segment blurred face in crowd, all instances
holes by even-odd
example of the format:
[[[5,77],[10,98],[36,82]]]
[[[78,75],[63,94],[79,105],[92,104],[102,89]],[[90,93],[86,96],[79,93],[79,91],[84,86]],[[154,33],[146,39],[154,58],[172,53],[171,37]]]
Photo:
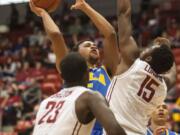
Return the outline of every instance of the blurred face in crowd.
[[[153,113],[151,118],[151,122],[152,122],[158,125],[164,126],[166,123],[168,119],[169,115],[169,113],[167,105],[163,104],[164,105],[159,105]]]
[[[91,64],[93,65],[97,63],[99,59],[100,55],[99,56],[99,51],[95,43],[91,41],[86,41],[84,42],[79,45],[79,47],[78,52]]]

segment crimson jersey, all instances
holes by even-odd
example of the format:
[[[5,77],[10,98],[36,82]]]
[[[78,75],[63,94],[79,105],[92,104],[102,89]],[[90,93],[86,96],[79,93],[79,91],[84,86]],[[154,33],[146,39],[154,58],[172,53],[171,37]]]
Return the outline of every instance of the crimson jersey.
[[[137,59],[134,63],[129,69],[129,70],[122,74],[114,77],[108,91],[108,93],[106,97],[109,102],[110,107],[119,123],[124,129],[128,135],[144,135],[146,132],[146,126],[151,115],[158,105],[160,105],[163,103],[167,93],[167,88],[164,79],[160,76],[155,73],[151,68],[149,64],[144,61]]]
[[[33,135],[79,135],[90,135],[92,128],[94,124],[94,121],[90,122],[89,124],[83,125],[78,121],[75,110],[75,103],[79,96],[85,92],[90,91],[92,91],[84,87],[78,87],[80,86],[77,87],[65,88],[56,94],[44,100],[41,104],[38,112],[36,117],[35,126],[34,130]]]

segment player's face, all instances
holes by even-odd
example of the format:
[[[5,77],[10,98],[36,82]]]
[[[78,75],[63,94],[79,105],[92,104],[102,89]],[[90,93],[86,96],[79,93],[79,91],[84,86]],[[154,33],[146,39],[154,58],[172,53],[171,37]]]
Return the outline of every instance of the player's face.
[[[79,47],[79,53],[91,64],[96,64],[99,59],[100,55],[99,57],[99,51],[96,45],[94,45],[96,44],[90,41],[86,41],[82,43]]]
[[[163,105],[158,106],[154,112],[153,113],[151,118],[152,120],[153,121],[157,124],[165,124],[167,122],[169,114],[167,105],[163,104]]]

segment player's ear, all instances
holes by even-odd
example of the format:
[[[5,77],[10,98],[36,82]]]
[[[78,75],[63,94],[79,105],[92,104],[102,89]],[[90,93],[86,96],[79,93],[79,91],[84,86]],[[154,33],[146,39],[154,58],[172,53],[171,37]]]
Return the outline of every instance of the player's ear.
[[[145,58],[145,61],[150,62],[152,60],[152,56],[149,56]]]

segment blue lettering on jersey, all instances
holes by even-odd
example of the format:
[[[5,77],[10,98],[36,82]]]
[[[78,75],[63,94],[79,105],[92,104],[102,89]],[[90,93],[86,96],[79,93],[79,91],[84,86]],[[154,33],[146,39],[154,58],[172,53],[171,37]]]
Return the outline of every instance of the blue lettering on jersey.
[[[91,68],[89,72],[89,79],[88,88],[92,89],[92,90],[100,92],[103,96],[106,96],[107,90],[109,86],[111,81],[107,72],[106,71],[104,66],[99,67],[101,68]]]
[[[111,81],[109,76],[104,66],[102,66],[98,68],[91,68],[89,72],[89,79],[88,88],[99,92],[105,97],[109,86]],[[99,122],[96,122],[91,134],[92,135],[102,135],[103,133],[103,129],[101,125],[100,126]]]

